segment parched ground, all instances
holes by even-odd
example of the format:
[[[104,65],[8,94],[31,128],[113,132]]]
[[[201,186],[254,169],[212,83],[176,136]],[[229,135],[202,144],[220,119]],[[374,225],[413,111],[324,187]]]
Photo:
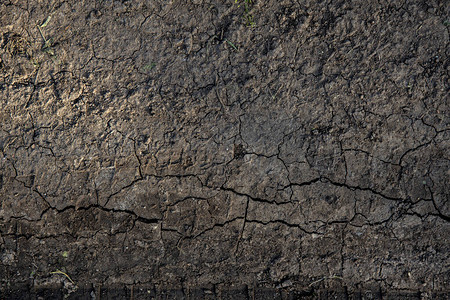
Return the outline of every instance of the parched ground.
[[[450,290],[450,161],[449,56],[450,4],[445,0],[408,1],[364,0],[345,1],[229,0],[77,1],[1,0],[0,13],[0,298],[146,299],[151,297],[197,299],[260,299],[335,298],[374,299],[399,298],[446,299]]]

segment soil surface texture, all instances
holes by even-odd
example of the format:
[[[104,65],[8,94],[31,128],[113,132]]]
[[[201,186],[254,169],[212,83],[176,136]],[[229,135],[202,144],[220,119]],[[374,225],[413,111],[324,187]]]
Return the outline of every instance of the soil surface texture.
[[[450,77],[450,6],[448,0],[171,0],[47,0],[0,0],[0,299],[409,299],[448,299],[450,288]]]

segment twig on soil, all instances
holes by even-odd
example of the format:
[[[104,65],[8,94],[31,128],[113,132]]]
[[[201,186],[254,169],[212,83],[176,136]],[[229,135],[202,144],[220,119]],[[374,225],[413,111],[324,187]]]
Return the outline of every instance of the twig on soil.
[[[52,16],[53,15],[49,15],[45,21],[44,21],[42,25],[38,26],[41,28],[43,28],[47,26]]]
[[[47,43],[47,41],[44,35],[43,36],[43,32],[41,30],[41,26],[37,25],[37,27],[42,38],[44,42],[44,47]]]
[[[57,270],[53,272],[50,272],[50,274],[59,274],[63,275],[73,284],[75,284],[73,280],[72,280],[68,274],[60,270]]]
[[[313,286],[315,284],[328,279],[338,279],[343,280],[343,278],[339,276],[335,275],[328,277],[324,277],[309,284],[309,287]]]
[[[36,25],[42,38],[44,42],[42,48],[41,46],[41,50],[46,52],[47,53],[51,56],[54,56],[54,52],[52,48],[53,44],[52,39],[46,39],[41,29],[47,26],[51,18],[51,15],[47,17],[47,18],[43,23],[42,25]]]

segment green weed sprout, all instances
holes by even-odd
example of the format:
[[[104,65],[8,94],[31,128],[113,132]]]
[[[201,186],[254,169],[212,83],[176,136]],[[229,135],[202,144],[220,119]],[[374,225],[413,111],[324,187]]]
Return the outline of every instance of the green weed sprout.
[[[238,7],[244,6],[244,15],[243,13],[244,24],[249,27],[253,27],[252,28],[256,26],[253,16],[250,12],[251,7],[252,3],[252,0],[235,0],[235,4],[239,4]]]

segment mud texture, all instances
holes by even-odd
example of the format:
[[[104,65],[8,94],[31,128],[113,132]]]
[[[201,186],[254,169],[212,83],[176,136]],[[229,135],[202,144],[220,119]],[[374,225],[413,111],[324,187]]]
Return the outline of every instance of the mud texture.
[[[450,165],[449,54],[450,6],[446,0],[409,1],[363,0],[346,1],[276,0],[245,2],[230,0],[77,1],[1,0],[0,13],[0,298],[146,299],[156,297],[160,299],[295,299],[299,298],[376,299],[446,299],[450,290]]]

